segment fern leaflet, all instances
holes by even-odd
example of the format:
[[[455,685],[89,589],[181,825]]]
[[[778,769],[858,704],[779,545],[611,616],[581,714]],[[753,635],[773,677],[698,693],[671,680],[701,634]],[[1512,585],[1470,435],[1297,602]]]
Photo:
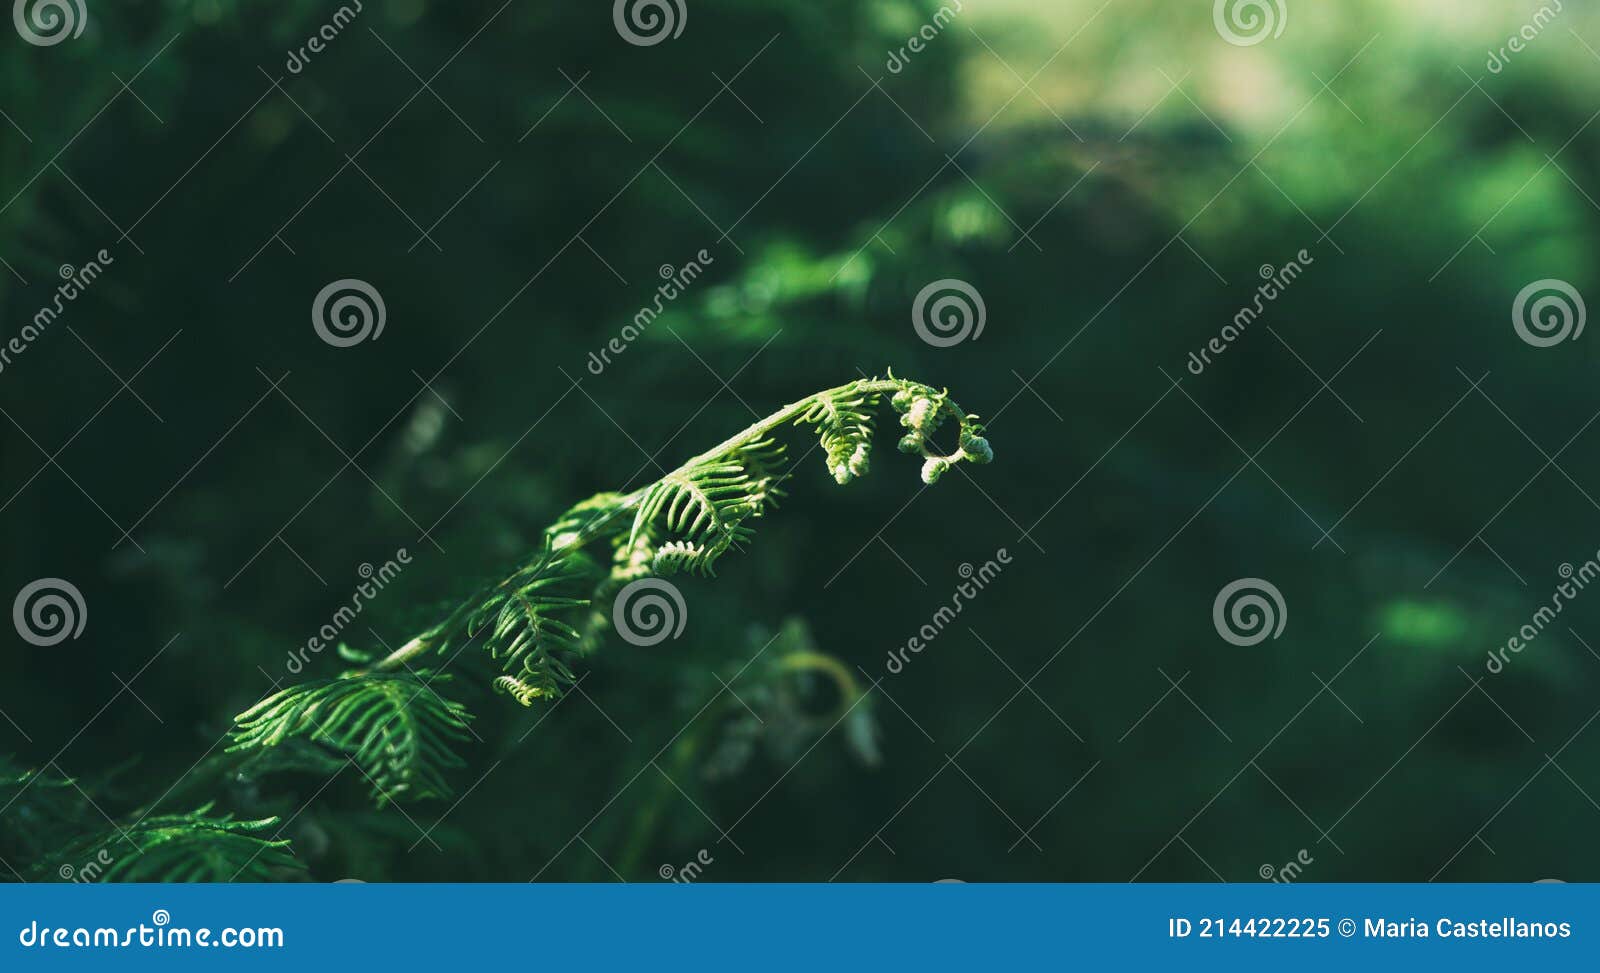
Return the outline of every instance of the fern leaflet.
[[[342,753],[366,778],[379,805],[401,797],[443,796],[449,792],[440,769],[462,764],[448,743],[465,739],[469,715],[461,704],[445,700],[433,687],[450,677],[422,672],[356,674],[285,688],[238,716],[229,752],[273,747],[293,738],[304,738]]]

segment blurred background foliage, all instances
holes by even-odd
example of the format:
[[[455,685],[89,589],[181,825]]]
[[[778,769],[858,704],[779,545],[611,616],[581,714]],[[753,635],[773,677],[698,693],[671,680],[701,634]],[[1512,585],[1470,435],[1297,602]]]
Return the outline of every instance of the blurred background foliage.
[[[606,6],[374,0],[298,74],[284,63],[337,9],[331,2],[93,2],[84,36],[51,48],[0,38],[0,335],[13,336],[53,297],[58,267],[112,254],[111,270],[0,374],[0,591],[58,575],[83,590],[91,617],[82,638],[46,650],[13,638],[0,656],[0,751],[84,785],[36,788],[0,816],[0,855],[32,860],[44,821],[189,812],[210,802],[244,820],[280,815],[297,860],[318,880],[650,880],[706,851],[705,880],[1250,880],[1306,850],[1306,880],[1592,879],[1600,749],[1595,732],[1600,596],[1583,596],[1499,675],[1484,663],[1600,545],[1592,339],[1533,349],[1509,327],[1513,297],[1532,280],[1557,277],[1594,296],[1600,185],[1600,17],[1571,3],[1496,73],[1486,63],[1539,9],[1523,2],[1289,3],[1283,34],[1244,48],[1219,38],[1208,2],[971,0],[897,73],[885,64],[936,12],[928,0],[690,1],[683,35],[650,48],[621,41]],[[359,569],[408,549],[414,561],[344,636],[363,651],[394,646],[523,555],[565,506],[598,490],[635,487],[788,400],[886,368],[951,390],[989,422],[998,462],[919,494],[914,463],[882,449],[872,477],[838,490],[815,459],[797,470],[784,508],[717,580],[684,580],[690,620],[680,641],[642,650],[613,639],[565,702],[528,712],[486,692],[463,656],[459,689],[479,718],[451,799],[371,809],[364,780],[241,768],[216,746],[232,718],[287,677],[287,657],[351,598]],[[349,276],[373,283],[389,309],[383,338],[344,350],[317,340],[307,310],[325,283]],[[1224,644],[1210,622],[1216,591],[1247,575],[1272,580],[1289,605],[1284,636],[1248,649]],[[928,281],[969,280],[988,305],[983,338],[940,350],[916,339],[908,308]],[[680,267],[706,249],[710,271],[598,376],[587,361],[654,297],[660,266]],[[1258,272],[1311,255],[1303,275],[1201,376],[1187,359],[1254,298]],[[899,675],[887,660],[998,547],[1015,562]]]

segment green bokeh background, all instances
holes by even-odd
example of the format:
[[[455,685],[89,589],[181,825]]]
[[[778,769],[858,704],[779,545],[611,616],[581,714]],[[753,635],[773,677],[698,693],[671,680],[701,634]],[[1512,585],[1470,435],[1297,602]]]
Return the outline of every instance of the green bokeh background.
[[[1305,881],[1593,879],[1600,790],[1600,594],[1583,594],[1500,674],[1484,663],[1600,545],[1594,337],[1532,348],[1511,327],[1513,299],[1531,281],[1556,277],[1593,298],[1600,213],[1600,18],[1570,2],[1496,73],[1486,62],[1533,18],[1536,4],[1286,0],[1282,33],[1245,47],[1221,39],[1210,2],[971,0],[897,73],[884,62],[935,15],[922,0],[689,0],[682,36],[645,48],[622,41],[606,4],[372,2],[297,75],[283,64],[337,9],[330,3],[91,2],[83,36],[49,48],[0,35],[0,332],[12,337],[51,299],[59,267],[112,253],[107,274],[0,375],[0,593],[49,575],[72,580],[89,605],[83,637],[46,649],[7,635],[0,649],[0,751],[79,777],[111,818],[151,803],[283,815],[297,854],[319,880],[649,880],[707,850],[704,880],[1256,880],[1303,852]],[[637,485],[789,400],[888,368],[942,387],[987,419],[998,460],[926,491],[883,429],[872,476],[840,490],[812,454],[781,510],[715,580],[682,581],[690,618],[682,639],[646,650],[612,640],[565,703],[528,712],[463,680],[478,732],[450,800],[371,810],[359,779],[233,779],[211,759],[229,720],[283,678],[286,657],[351,597],[360,566],[409,550],[414,561],[347,636],[363,650],[397,644],[528,551],[554,515],[591,492]],[[728,680],[791,618],[867,687],[882,760],[867,764],[843,727],[764,745],[732,774],[709,780],[702,759],[729,721]],[[318,340],[307,311],[336,278],[370,281],[388,306],[382,339],[340,349]],[[916,293],[940,277],[969,281],[987,305],[982,339],[935,349],[910,326]],[[1288,606],[1280,638],[1236,648],[1212,627],[1212,598],[1239,577],[1270,579]],[[585,363],[653,297],[661,265],[680,266],[705,248],[710,271],[599,376]],[[1253,299],[1261,265],[1281,266],[1304,249],[1314,262],[1203,375],[1184,363]],[[902,674],[884,662],[999,547],[1015,560]]]

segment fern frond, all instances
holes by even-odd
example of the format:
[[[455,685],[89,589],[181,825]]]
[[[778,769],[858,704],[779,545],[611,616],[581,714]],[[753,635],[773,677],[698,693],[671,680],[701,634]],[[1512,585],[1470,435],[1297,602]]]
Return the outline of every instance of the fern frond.
[[[290,687],[270,696],[239,716],[227,751],[250,751],[273,747],[298,737],[333,748],[355,764],[369,782],[378,805],[402,797],[444,796],[450,792],[440,769],[462,764],[448,744],[465,738],[469,716],[461,704],[443,699],[434,688],[450,677],[422,672],[357,674]]]
[[[671,575],[679,572],[709,576],[714,574],[712,565],[716,558],[726,550],[726,546],[714,548],[701,543],[685,541],[669,541],[657,549],[652,562],[654,572],[661,575]]]
[[[798,423],[815,425],[826,456],[827,469],[841,486],[868,472],[874,419],[872,411],[879,403],[878,395],[860,391],[858,382],[849,386],[816,396],[814,402],[798,419]]]
[[[517,676],[509,675],[498,676],[492,684],[496,690],[511,696],[524,706],[532,706],[535,701],[555,695],[559,690],[552,677],[541,679],[531,673],[526,673]]]
[[[963,413],[944,390],[890,376],[863,379],[795,401],[635,492],[600,494],[568,510],[545,533],[543,548],[525,566],[444,621],[375,664],[375,671],[393,671],[425,651],[448,651],[467,639],[483,636],[488,653],[504,667],[496,687],[526,705],[555,697],[574,682],[571,661],[590,650],[609,623],[607,603],[622,586],[650,575],[680,572],[710,575],[720,557],[753,537],[752,521],[768,512],[783,494],[785,448],[773,435],[788,425],[812,426],[818,433],[830,472],[841,485],[867,472],[875,410],[887,394],[907,431],[899,446],[924,458],[922,478],[930,484],[958,462],[986,463],[994,456],[974,415]],[[959,449],[940,455],[929,447],[930,437],[949,419],[959,426]],[[603,569],[587,548],[610,544],[610,569]]]
[[[294,856],[288,840],[277,838],[281,826],[268,838],[259,835],[280,824],[276,817],[236,822],[231,815],[210,815],[210,804],[190,813],[153,816],[109,832],[81,838],[54,852],[36,868],[36,880],[143,882],[217,882],[278,880],[304,876],[305,868]]]
[[[783,469],[787,451],[786,445],[769,438],[738,449],[730,454],[730,459],[740,465],[751,482],[750,496],[759,509],[751,516],[759,516],[765,509],[776,508],[778,500],[787,494],[780,488],[789,475]]]
[[[684,570],[711,575],[714,561],[729,549],[749,539],[754,533],[744,522],[761,514],[774,488],[769,476],[753,479],[742,461],[719,461],[674,472],[646,488],[637,508],[631,540],[659,532],[672,538],[658,545],[652,563],[653,570],[662,575]]]
[[[575,545],[558,547],[548,536],[540,554],[453,618],[434,637],[439,652],[450,652],[457,642],[483,636],[491,657],[501,662],[504,672],[539,671],[565,654],[580,652],[582,640],[576,612],[589,604],[589,595],[600,571],[591,558]]]
[[[710,575],[718,558],[753,537],[750,521],[762,516],[782,495],[784,447],[773,434],[787,425],[815,426],[834,478],[842,485],[867,471],[875,409],[887,394],[907,431],[899,448],[924,456],[923,481],[933,483],[956,462],[988,463],[994,455],[974,416],[961,411],[945,391],[891,376],[883,379],[863,379],[795,401],[633,493],[602,493],[569,509],[544,532],[539,552],[505,579],[365,670],[284,690],[239,716],[229,751],[264,751],[296,738],[321,746],[357,765],[370,782],[379,805],[398,797],[440,796],[448,791],[440,769],[461,763],[448,744],[463,737],[469,716],[460,704],[443,700],[428,685],[428,674],[411,671],[409,661],[427,652],[452,653],[478,637],[502,669],[493,686],[525,706],[556,698],[576,682],[572,661],[592,648],[609,623],[607,604],[621,587],[650,575],[684,571]],[[928,439],[949,419],[958,423],[959,449],[949,454],[934,453]],[[610,545],[609,567],[590,549]]]
[[[617,493],[600,493],[572,507],[544,532],[553,549],[559,550],[585,544],[605,536],[614,536],[629,526],[625,516],[627,505],[625,496]]]
[[[732,534],[741,520],[748,516],[753,506],[749,477],[739,463],[721,462],[672,473],[648,487],[638,505],[631,537],[636,537],[649,525],[658,521],[669,532],[693,540],[718,541]]]

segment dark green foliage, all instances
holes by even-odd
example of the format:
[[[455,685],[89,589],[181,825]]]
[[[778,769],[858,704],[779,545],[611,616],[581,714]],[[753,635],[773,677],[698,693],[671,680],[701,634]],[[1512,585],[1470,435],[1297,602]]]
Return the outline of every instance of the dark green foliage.
[[[701,771],[710,780],[728,779],[743,771],[758,752],[764,752],[776,766],[789,766],[818,735],[838,725],[851,753],[864,765],[875,766],[881,761],[878,721],[858,675],[834,657],[818,651],[809,627],[800,619],[788,619],[774,635],[758,628],[752,638],[762,650],[738,700],[731,703],[723,714]],[[726,680],[742,674],[736,669],[722,675]]]
[[[93,813],[75,781],[46,770],[26,768],[7,755],[0,755],[0,860],[35,861],[50,848],[66,840],[77,826]]]
[[[278,817],[237,821],[232,814],[214,814],[210,802],[192,812],[160,815],[140,812],[121,822],[109,819],[76,781],[38,770],[24,770],[8,757],[0,757],[0,856],[12,879],[27,881],[167,881],[212,882],[281,880],[304,874],[304,866],[294,858],[288,840],[281,838]]]

